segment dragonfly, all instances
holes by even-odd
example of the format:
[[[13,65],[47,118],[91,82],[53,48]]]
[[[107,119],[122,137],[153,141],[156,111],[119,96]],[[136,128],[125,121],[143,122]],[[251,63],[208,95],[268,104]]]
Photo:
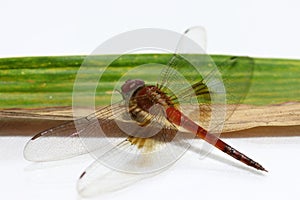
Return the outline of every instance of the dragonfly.
[[[86,116],[60,125],[38,133],[25,145],[24,155],[27,160],[34,161],[50,161],[68,158],[82,154],[92,152],[96,160],[79,178],[82,179],[92,173],[100,162],[109,167],[123,172],[142,173],[156,171],[172,164],[182,156],[195,139],[201,139],[207,142],[210,147],[215,147],[235,159],[255,169],[268,172],[263,166],[223,141],[219,138],[224,121],[228,120],[233,112],[243,99],[249,88],[254,62],[250,57],[230,57],[221,63],[215,64],[208,55],[200,54],[189,54],[189,50],[182,50],[189,47],[189,43],[194,41],[187,38],[198,30],[193,28],[187,30],[180,40],[176,51],[167,64],[161,71],[157,83],[148,84],[143,80],[138,78],[125,80],[117,93],[121,99]],[[230,111],[226,109],[229,103],[231,107]]]

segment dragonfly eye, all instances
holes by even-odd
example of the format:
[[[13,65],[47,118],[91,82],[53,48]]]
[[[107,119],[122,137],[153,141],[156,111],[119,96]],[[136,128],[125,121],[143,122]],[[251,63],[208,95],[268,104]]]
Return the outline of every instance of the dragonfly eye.
[[[129,95],[137,89],[144,86],[145,84],[145,82],[141,80],[137,79],[133,80],[128,80],[123,84],[121,88],[121,93],[122,91],[123,96],[127,96]]]

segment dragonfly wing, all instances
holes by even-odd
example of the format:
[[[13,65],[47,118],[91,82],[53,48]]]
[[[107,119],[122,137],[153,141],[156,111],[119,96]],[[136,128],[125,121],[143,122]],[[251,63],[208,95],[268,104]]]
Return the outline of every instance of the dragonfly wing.
[[[95,160],[91,165],[87,167],[80,177],[77,183],[77,190],[80,195],[84,197],[92,197],[97,195],[120,190],[130,186],[146,178],[149,178],[156,175],[162,171],[160,171],[153,173],[134,174],[130,173],[126,173],[110,169],[104,166],[99,160]]]
[[[195,121],[199,123],[202,127],[218,136],[221,132],[226,121],[232,114],[236,108],[247,95],[251,81],[254,63],[252,58],[246,57],[231,57],[226,60],[214,62],[210,56],[205,53],[201,46],[194,42],[195,35],[201,35],[197,29],[188,29],[179,41],[175,54],[170,60],[167,66],[163,69],[159,83],[162,90],[167,93],[173,101],[177,104],[179,109],[186,115],[190,117]],[[201,43],[200,40],[195,42]]]
[[[141,180],[158,174],[166,169],[181,157],[188,148],[190,146],[192,135],[189,133],[180,132],[172,126],[168,127],[165,127],[156,135],[150,138],[139,138],[129,137],[115,145],[115,147],[105,153],[99,152],[98,158],[83,172],[78,181],[77,187],[80,194],[84,196],[89,196],[94,194],[114,191],[131,185]]]
[[[24,155],[25,159],[32,161],[47,161],[58,160],[71,157],[75,155],[79,155],[85,153],[86,153],[86,149],[83,147],[77,132],[74,122],[72,121],[53,128],[47,130],[37,134],[26,144],[24,151]],[[85,119],[80,119],[83,121]]]
[[[205,51],[207,46],[207,40],[206,31],[204,27],[198,26],[193,26],[195,27],[191,27],[184,32],[184,35],[193,41],[197,44]],[[191,50],[186,50],[187,47],[186,42],[182,41],[180,41],[177,46],[176,54],[177,53],[182,53],[186,52],[193,53]],[[187,38],[183,37],[182,36],[181,40],[185,40]],[[194,53],[199,53],[198,50],[194,49],[196,50]]]
[[[157,134],[151,137],[147,138],[138,138],[130,136],[125,140],[121,141],[107,152],[99,151],[100,152],[95,151],[94,154],[97,154],[97,160],[107,166],[116,170],[128,173],[151,173],[162,169],[172,164],[182,156],[188,148],[190,144],[186,138],[193,138],[193,135],[189,133],[181,133],[175,129],[170,129],[164,128]]]
[[[88,116],[69,122],[65,123],[53,128],[51,128],[35,135],[26,145],[24,149],[24,156],[27,160],[36,161],[50,161],[63,159],[68,158],[90,152],[99,148],[104,148],[106,146],[102,143],[96,146],[87,146],[86,141],[91,140],[99,130],[99,125],[105,124],[105,128],[112,127],[114,126],[114,120],[110,119],[113,117],[112,113],[121,113],[124,109],[120,103],[107,107],[103,108]],[[115,133],[111,133],[111,137],[116,136],[125,135],[120,131]]]
[[[197,44],[198,41],[194,41],[195,35],[201,35],[197,29],[188,29],[179,41],[176,52],[167,65],[163,70],[161,74],[161,78],[158,85],[170,98],[182,113],[189,117],[193,116],[193,120],[204,126],[203,120],[207,125],[206,130],[211,130],[211,127],[216,127],[216,123],[223,122],[226,114],[226,109],[223,109],[220,105],[226,105],[226,93],[221,74],[216,66],[210,56],[205,53],[201,45]],[[209,109],[200,107],[205,104],[209,104],[212,105]],[[219,134],[222,128],[221,126],[216,132],[215,134]],[[215,122],[211,119],[217,119]]]
[[[213,114],[213,110],[216,113],[224,113],[227,115],[224,117],[225,123],[226,123],[238,106],[238,105],[242,103],[249,91],[253,71],[254,63],[253,59],[248,57],[231,57],[223,61],[216,63],[217,68],[208,73],[207,76],[198,82],[192,85],[192,89],[188,88],[183,89],[179,91],[179,102],[191,102],[191,97],[196,95],[200,110],[200,114],[199,123],[207,129],[211,120],[220,120],[215,114],[214,119],[212,118]],[[207,85],[213,85],[214,88],[218,88],[217,84],[223,84],[226,92],[226,96],[222,92],[215,91],[209,88]],[[221,74],[222,82],[218,81],[215,81],[216,77],[215,73],[219,73]],[[225,96],[227,101],[219,101],[215,102],[211,99],[221,100],[225,98]],[[196,121],[196,116],[191,117]],[[210,83],[216,82],[217,83],[214,85]]]
[[[251,80],[253,75],[254,67],[254,59],[249,57],[237,57],[233,56],[219,63],[217,62],[216,64],[222,76],[222,78],[226,91],[226,102],[229,107],[227,110],[227,118],[229,118],[232,114],[238,105],[242,103],[247,95],[249,91],[251,84]]]

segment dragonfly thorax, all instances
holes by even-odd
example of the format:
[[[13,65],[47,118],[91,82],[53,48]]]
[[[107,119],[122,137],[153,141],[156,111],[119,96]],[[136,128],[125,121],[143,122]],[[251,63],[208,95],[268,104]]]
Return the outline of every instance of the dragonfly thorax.
[[[161,91],[158,87],[151,85],[149,86],[145,86],[138,89],[134,94],[130,100],[137,104],[135,105],[145,111],[149,112],[151,108],[155,105],[159,105],[163,107],[170,105],[171,103],[169,100],[169,99],[165,93]]]
[[[156,104],[160,104],[162,106],[166,106],[172,104],[167,95],[156,86],[152,85],[148,86],[146,86],[144,81],[137,79],[133,79],[135,80],[128,80],[123,84],[121,88],[121,92],[125,101],[129,104],[129,107],[138,107],[143,110],[148,112],[151,107]]]
[[[167,95],[156,86],[152,85],[148,85],[150,86],[146,86],[140,87],[135,91],[134,92],[127,102],[128,107],[128,111],[130,114],[133,120],[137,122],[139,126],[146,126],[155,118],[157,118],[153,116],[158,116],[158,115],[166,117],[165,111],[166,107],[170,106],[172,104]]]

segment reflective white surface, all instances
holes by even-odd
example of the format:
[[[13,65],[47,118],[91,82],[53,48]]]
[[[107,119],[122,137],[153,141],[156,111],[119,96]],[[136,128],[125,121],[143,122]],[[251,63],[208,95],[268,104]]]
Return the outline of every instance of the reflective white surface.
[[[166,171],[154,176],[140,181],[122,190],[94,197],[94,199],[108,199],[113,197],[115,199],[156,199],[166,198],[179,199],[186,198],[217,199],[222,198],[229,199],[298,199],[299,193],[298,188],[300,181],[298,178],[300,174],[299,170],[300,166],[299,156],[300,152],[300,137],[284,137],[280,138],[224,139],[229,143],[261,163],[269,170],[269,173],[261,173],[251,169],[241,164],[218,150],[214,150],[209,156],[203,159],[199,159],[200,156],[191,150],[180,159],[176,164]],[[0,137],[0,168],[2,180],[0,183],[2,197],[8,199],[40,199],[41,196],[44,199],[80,199],[76,189],[76,183],[79,176],[86,167],[94,160],[88,155],[62,161],[43,163],[31,163],[23,159],[22,154],[23,148],[29,137]]]

